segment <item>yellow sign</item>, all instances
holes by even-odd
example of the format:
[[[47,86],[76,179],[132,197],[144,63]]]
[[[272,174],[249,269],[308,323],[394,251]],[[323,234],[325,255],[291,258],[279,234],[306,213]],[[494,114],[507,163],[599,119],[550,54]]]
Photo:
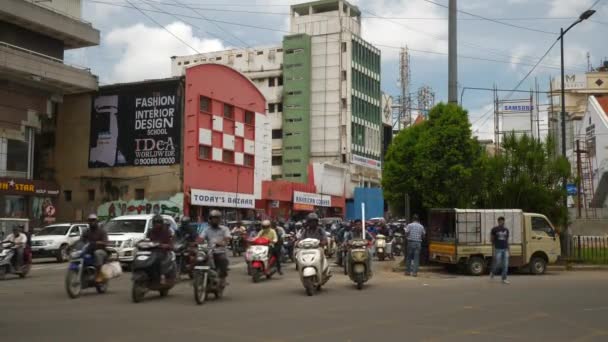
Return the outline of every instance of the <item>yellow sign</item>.
[[[33,184],[24,184],[13,182],[15,181],[11,181],[9,182],[0,182],[0,190],[9,190],[25,192],[30,192],[34,193],[35,192],[35,188]]]
[[[431,254],[435,253],[440,254],[455,255],[456,251],[456,248],[454,244],[448,244],[432,242],[429,245],[429,251]]]

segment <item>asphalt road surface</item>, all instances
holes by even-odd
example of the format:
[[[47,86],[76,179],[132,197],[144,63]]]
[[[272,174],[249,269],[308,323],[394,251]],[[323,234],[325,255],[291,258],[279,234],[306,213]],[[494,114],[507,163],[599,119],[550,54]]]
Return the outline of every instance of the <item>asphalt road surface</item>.
[[[608,272],[566,272],[535,276],[520,275],[511,277],[512,284],[506,285],[490,278],[431,273],[413,278],[390,272],[390,262],[377,263],[375,276],[360,292],[337,268],[327,286],[314,297],[307,297],[292,264],[286,266],[286,274],[258,284],[251,283],[241,259],[233,259],[228,288],[223,299],[207,301],[202,307],[195,304],[189,282],[185,281],[174,288],[167,298],[159,298],[157,293],[148,293],[144,302],[137,304],[130,302],[130,273],[112,281],[108,294],[98,295],[90,288],[78,299],[68,299],[63,286],[66,264],[38,263],[26,279],[8,278],[0,283],[0,341],[106,341],[110,342],[137,341],[381,341],[608,341]]]

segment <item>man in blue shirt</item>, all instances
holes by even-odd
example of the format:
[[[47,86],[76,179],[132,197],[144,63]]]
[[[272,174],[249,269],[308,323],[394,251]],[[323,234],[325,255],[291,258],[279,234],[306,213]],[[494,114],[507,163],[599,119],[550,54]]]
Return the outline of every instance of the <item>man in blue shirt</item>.
[[[491,238],[494,248],[493,267],[490,276],[492,279],[500,267],[502,270],[502,282],[505,284],[509,284],[507,277],[509,261],[509,240],[510,232],[504,225],[505,221],[504,217],[498,217],[498,225],[491,230]]]
[[[408,224],[405,230],[407,241],[407,247],[406,268],[405,275],[411,275],[416,278],[418,272],[420,255],[421,247],[422,242],[426,232],[423,226],[419,223],[419,219],[418,215],[414,214],[412,218],[412,223]]]

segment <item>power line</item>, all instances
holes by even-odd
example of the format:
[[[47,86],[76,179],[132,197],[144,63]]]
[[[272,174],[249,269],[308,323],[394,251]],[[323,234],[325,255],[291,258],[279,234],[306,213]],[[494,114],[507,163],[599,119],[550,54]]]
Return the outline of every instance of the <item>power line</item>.
[[[244,41],[235,35],[221,27],[219,24],[212,21],[210,21],[216,27],[234,38],[238,41],[242,43],[245,47],[249,47],[249,45]],[[197,14],[203,19],[208,21],[210,20],[208,18],[203,15],[197,10],[191,7],[186,7],[193,11]],[[180,0],[172,0],[177,4],[183,4],[178,1]]]
[[[194,51],[199,54],[200,54],[200,52],[189,44],[173,33],[165,27],[150,16],[148,15],[142,10],[136,6],[132,4],[130,0],[124,0],[126,1],[134,8],[140,12],[143,15],[167,32],[175,38]]]
[[[484,20],[511,27],[540,33],[552,35],[556,35],[556,33],[527,27],[508,23],[494,19],[489,18],[485,17],[472,13],[462,10],[457,10],[458,12]],[[448,6],[429,0],[422,0],[424,1],[444,8],[448,8]]]

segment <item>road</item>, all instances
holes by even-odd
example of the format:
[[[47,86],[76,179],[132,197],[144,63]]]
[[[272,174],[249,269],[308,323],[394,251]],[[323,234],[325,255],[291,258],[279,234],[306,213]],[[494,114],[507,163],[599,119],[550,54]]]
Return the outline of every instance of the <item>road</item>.
[[[246,275],[242,260],[232,260],[230,284],[222,300],[211,300],[200,306],[195,305],[189,283],[183,282],[173,289],[168,297],[160,299],[157,294],[148,294],[144,303],[132,304],[130,297],[130,273],[112,282],[108,294],[98,295],[91,288],[79,299],[69,300],[63,287],[65,264],[44,263],[35,265],[32,274],[26,279],[10,279],[0,282],[1,309],[0,330],[3,341],[173,341],[177,340],[248,341],[368,341],[375,339],[419,341],[608,341],[608,298],[607,294],[608,272],[565,272],[536,276],[518,275],[511,278],[512,284],[504,285],[497,280],[456,275],[429,273],[413,278],[390,272],[389,262],[377,264],[375,277],[359,292],[337,268],[333,277],[321,293],[313,297],[306,296],[292,264],[288,265],[286,275],[254,285]]]

